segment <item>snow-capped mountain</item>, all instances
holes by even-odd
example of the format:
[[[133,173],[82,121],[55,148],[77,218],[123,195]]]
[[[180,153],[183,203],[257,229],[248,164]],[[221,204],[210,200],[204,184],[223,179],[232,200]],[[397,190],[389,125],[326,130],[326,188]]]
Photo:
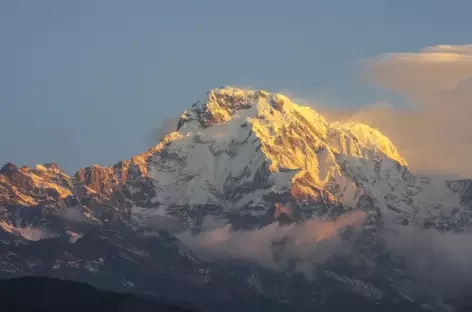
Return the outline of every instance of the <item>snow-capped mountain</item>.
[[[361,123],[341,123],[327,120],[311,108],[297,105],[284,95],[258,90],[247,90],[226,87],[212,90],[183,113],[175,129],[148,151],[110,167],[93,166],[81,169],[70,177],[55,164],[38,165],[34,168],[18,167],[10,163],[0,169],[0,274],[5,277],[26,274],[38,274],[71,278],[110,288],[150,293],[167,298],[178,296],[209,310],[254,309],[262,302],[273,310],[308,310],[333,308],[334,296],[348,293],[351,301],[385,305],[389,303],[421,309],[434,309],[425,305],[421,306],[397,289],[396,279],[408,279],[392,261],[384,263],[374,270],[365,270],[365,261],[377,261],[386,254],[380,232],[414,226],[435,228],[444,231],[465,231],[471,220],[472,181],[415,176],[390,140],[377,130]],[[205,231],[209,219],[232,229],[250,233],[276,223],[289,227],[316,219],[337,218],[345,229],[358,222],[344,224],[343,214],[362,212],[362,226],[346,238],[350,252],[364,255],[363,270],[349,264],[338,264],[346,260],[337,256],[312,268],[317,278],[312,280],[289,266],[275,272],[249,259],[243,264],[228,256],[223,260],[204,259],[180,238],[179,233],[198,233]],[[337,230],[332,233],[323,231],[324,241],[339,235]]]
[[[344,209],[354,209],[359,205],[361,198],[369,198],[382,214],[406,222],[424,221],[417,216],[428,215],[431,203],[443,206],[442,212],[461,208],[461,199],[455,191],[457,182],[448,182],[435,179],[429,180],[411,175],[406,163],[390,140],[378,131],[364,124],[329,122],[311,108],[297,105],[281,94],[273,94],[263,91],[249,91],[226,87],[210,91],[205,99],[198,101],[182,115],[176,132],[169,134],[154,150],[150,162],[149,175],[155,183],[156,195],[152,200],[158,206],[153,209],[145,209],[145,219],[151,215],[184,217],[190,227],[199,222],[201,206],[214,206],[215,210],[206,213],[219,215],[226,214],[249,215],[255,217],[267,214],[267,201],[291,202],[295,208],[303,204],[325,202],[343,205]],[[321,211],[292,211],[298,218],[309,218]],[[132,213],[137,217],[143,209],[134,206]]]

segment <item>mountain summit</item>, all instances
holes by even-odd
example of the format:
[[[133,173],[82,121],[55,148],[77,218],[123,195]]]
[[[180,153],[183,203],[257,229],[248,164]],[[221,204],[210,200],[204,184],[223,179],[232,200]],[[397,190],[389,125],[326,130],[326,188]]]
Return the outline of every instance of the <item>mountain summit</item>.
[[[184,214],[191,215],[189,208],[204,205],[218,206],[220,210],[254,215],[267,213],[266,209],[260,209],[269,197],[294,203],[337,202],[354,209],[362,198],[371,198],[379,208],[397,207],[388,211],[395,214],[400,211],[403,218],[411,220],[419,210],[424,196],[434,196],[436,201],[451,201],[451,191],[438,192],[430,190],[409,172],[406,160],[402,158],[390,140],[378,131],[364,124],[331,122],[327,120],[311,108],[297,105],[284,95],[266,92],[225,87],[210,90],[205,98],[196,102],[181,117],[176,131],[166,136],[151,157],[149,174],[155,182],[157,192],[155,200],[160,206],[158,214],[182,215],[179,207],[185,207]],[[191,223],[196,220],[186,219]]]
[[[316,296],[328,297],[338,292],[326,289],[326,283],[338,283],[346,291],[377,302],[390,298],[396,302],[407,300],[396,289],[382,290],[362,279],[390,284],[409,278],[393,259],[386,256],[384,233],[416,227],[460,232],[468,228],[472,220],[470,180],[447,181],[438,177],[415,176],[391,141],[377,130],[360,123],[343,123],[327,120],[311,108],[297,105],[284,95],[263,91],[224,87],[211,90],[182,114],[174,132],[167,134],[158,144],[147,151],[109,167],[94,165],[79,170],[71,177],[54,164],[38,165],[34,168],[18,167],[10,163],[0,168],[0,274],[7,277],[29,274],[67,277],[109,289],[151,293],[171,298],[177,294],[187,301],[214,305],[207,310],[227,309],[246,310],[262,299],[273,308],[298,311],[313,310],[313,289],[318,289]],[[202,259],[182,239],[181,233],[199,233],[206,230],[208,219],[223,226],[212,246],[223,238],[229,239],[233,229],[247,234],[249,246],[253,231],[273,230],[279,233],[299,233],[306,223],[323,238],[309,236],[315,241],[331,239],[350,222],[351,212],[361,212],[363,223],[357,233],[340,239],[361,264],[352,270],[340,269],[338,259],[321,268],[319,264],[300,267],[300,261],[312,261],[292,252],[287,237],[266,243],[269,256],[263,259],[281,271],[273,273],[252,263],[214,262]],[[317,272],[318,280],[301,279],[300,272]],[[386,257],[390,260],[374,271],[370,265]],[[312,223],[322,218],[334,219],[333,223]],[[300,285],[306,285],[298,292],[292,293]],[[229,253],[239,257],[244,251]]]
[[[196,102],[181,116],[176,132],[169,134],[155,150],[150,164],[150,175],[156,183],[157,193],[156,201],[161,204],[161,214],[168,206],[201,205],[213,204],[228,210],[245,209],[249,206],[256,206],[268,196],[285,194],[295,201],[340,201],[353,207],[362,195],[372,190],[359,180],[363,173],[376,177],[374,170],[375,164],[383,163],[383,169],[393,167],[400,176],[407,171],[405,162],[389,139],[365,124],[329,122],[311,108],[299,106],[281,94],[224,87],[210,90],[205,98]],[[360,173],[354,171],[365,162],[371,165],[372,172]]]

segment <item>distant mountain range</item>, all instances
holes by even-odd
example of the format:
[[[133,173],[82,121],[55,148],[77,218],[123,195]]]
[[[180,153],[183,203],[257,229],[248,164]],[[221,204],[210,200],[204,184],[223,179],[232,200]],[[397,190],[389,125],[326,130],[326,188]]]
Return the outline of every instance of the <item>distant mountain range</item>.
[[[370,311],[408,309],[412,311],[444,311],[454,307],[446,295],[442,303],[434,302],[414,291],[417,281],[408,268],[408,254],[397,253],[388,243],[409,229],[433,229],[438,232],[461,233],[470,228],[472,213],[472,181],[414,175],[391,141],[380,132],[364,124],[330,122],[311,108],[298,106],[285,96],[264,91],[226,87],[212,90],[183,113],[175,129],[148,151],[109,167],[95,165],[79,170],[71,177],[53,163],[27,168],[8,163],[0,169],[0,277],[7,278],[29,275],[39,275],[85,282],[100,288],[187,302],[204,311],[331,311],[354,304]]]

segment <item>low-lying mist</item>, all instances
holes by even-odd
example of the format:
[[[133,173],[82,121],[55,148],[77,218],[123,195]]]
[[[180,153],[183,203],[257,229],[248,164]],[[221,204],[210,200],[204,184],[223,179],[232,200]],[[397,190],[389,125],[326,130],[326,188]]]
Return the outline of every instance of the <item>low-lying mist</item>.
[[[301,262],[316,263],[321,263],[343,248],[339,234],[347,228],[358,228],[364,223],[365,215],[364,211],[352,211],[344,214],[335,219],[329,220],[313,219],[298,223],[293,223],[287,226],[283,226],[278,223],[273,223],[258,229],[248,230],[234,230],[230,223],[222,224],[222,220],[206,219],[202,231],[195,235],[188,231],[177,234],[179,239],[199,256],[205,259],[236,259],[256,263],[267,268],[276,270],[283,269],[284,262],[292,259],[296,259]],[[307,272],[307,277],[311,278],[311,270]]]

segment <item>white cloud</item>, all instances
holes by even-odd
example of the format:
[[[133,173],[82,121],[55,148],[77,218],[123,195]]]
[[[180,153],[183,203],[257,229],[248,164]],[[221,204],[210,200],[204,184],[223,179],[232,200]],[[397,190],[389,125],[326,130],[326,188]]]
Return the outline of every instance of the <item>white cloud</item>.
[[[380,130],[389,137],[399,150],[400,154],[406,159],[413,171],[467,177],[472,177],[472,123],[469,118],[472,114],[472,45],[456,46],[441,45],[427,48],[415,53],[392,53],[378,56],[365,62],[365,74],[368,80],[377,85],[405,96],[415,106],[407,108],[398,108],[383,104],[364,107],[356,111],[332,110],[322,111],[331,118],[342,118],[366,123]]]

